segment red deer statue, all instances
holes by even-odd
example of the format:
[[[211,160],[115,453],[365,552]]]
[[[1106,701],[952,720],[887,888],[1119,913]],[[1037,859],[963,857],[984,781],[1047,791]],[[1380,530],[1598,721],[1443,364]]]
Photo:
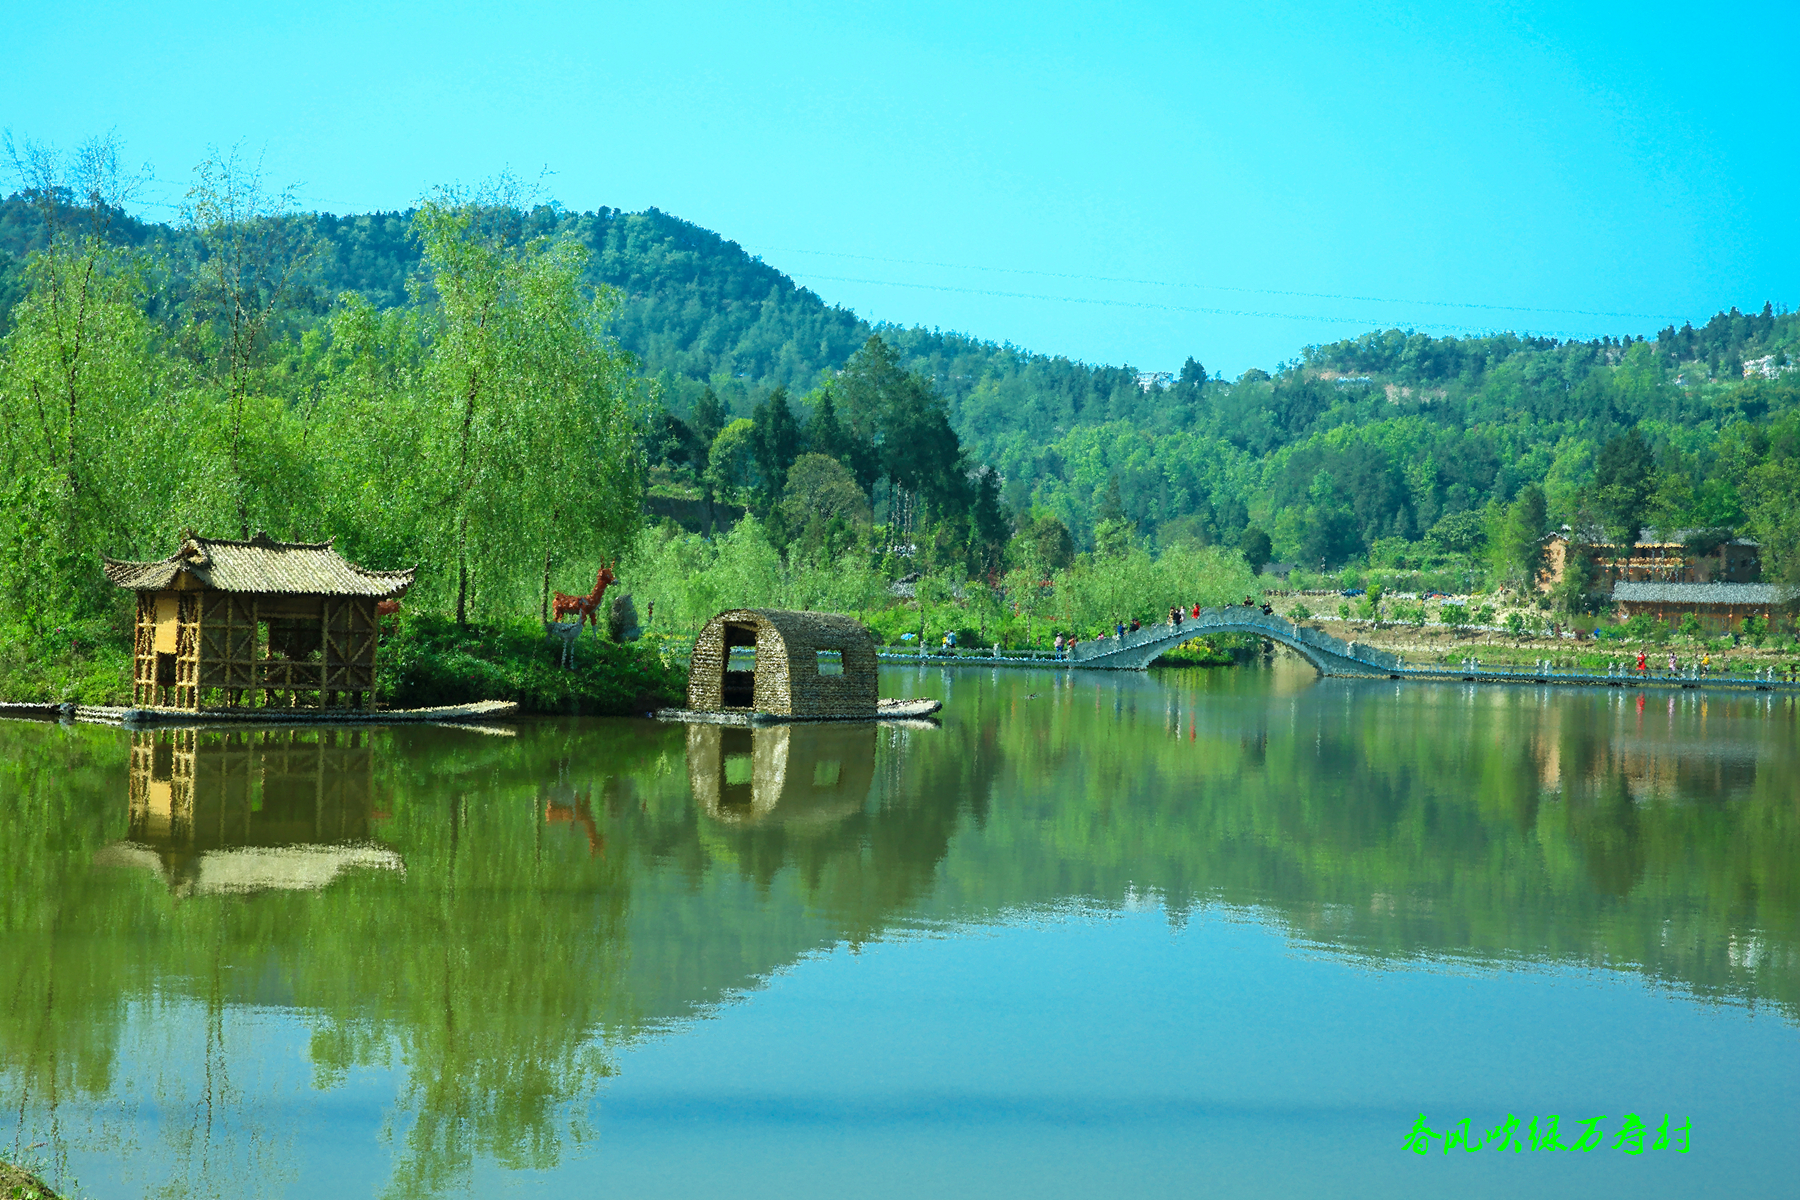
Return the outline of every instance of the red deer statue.
[[[616,579],[609,563],[598,571],[594,590],[586,596],[574,596],[558,592],[553,592],[552,622],[561,622],[563,617],[570,614],[577,615],[577,629],[585,622],[591,622],[598,633],[598,609],[606,590]]]

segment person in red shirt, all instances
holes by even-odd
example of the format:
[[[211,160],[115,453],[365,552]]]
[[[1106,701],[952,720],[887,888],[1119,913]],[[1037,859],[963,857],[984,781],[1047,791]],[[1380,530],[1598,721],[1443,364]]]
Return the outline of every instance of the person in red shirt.
[[[1636,670],[1641,674],[1647,674],[1647,651],[1640,650],[1636,664]]]

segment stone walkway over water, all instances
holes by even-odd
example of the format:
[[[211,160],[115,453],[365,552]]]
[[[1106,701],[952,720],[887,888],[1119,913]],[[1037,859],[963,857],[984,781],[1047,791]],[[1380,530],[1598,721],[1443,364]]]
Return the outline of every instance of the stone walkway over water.
[[[1507,683],[1552,683],[1597,686],[1722,689],[1772,691],[1800,694],[1800,684],[1753,676],[1674,674],[1609,673],[1605,671],[1479,665],[1473,660],[1460,665],[1434,664],[1410,665],[1394,653],[1352,641],[1348,642],[1319,630],[1249,606],[1202,609],[1199,617],[1184,619],[1178,626],[1165,623],[1077,644],[1060,659],[1046,652],[1027,655],[991,655],[977,650],[946,655],[881,653],[882,660],[1089,669],[1144,670],[1164,652],[1195,637],[1219,634],[1245,634],[1262,637],[1295,650],[1323,675]]]

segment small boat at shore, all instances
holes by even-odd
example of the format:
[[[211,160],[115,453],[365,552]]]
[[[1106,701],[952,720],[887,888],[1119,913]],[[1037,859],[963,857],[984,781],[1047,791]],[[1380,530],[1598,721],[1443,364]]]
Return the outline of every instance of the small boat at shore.
[[[728,711],[681,709],[662,709],[653,713],[654,719],[695,724],[750,726],[827,722],[901,722],[927,724],[942,707],[942,702],[934,699],[907,699],[879,698],[873,709],[863,712],[846,712],[826,714],[789,714],[753,711]]]
[[[325,725],[376,725],[402,723],[436,723],[465,724],[515,716],[520,706],[513,701],[484,701],[466,704],[422,708],[377,710],[268,707],[264,708],[204,708],[196,710],[172,708],[93,706],[69,704],[0,704],[0,718],[77,721],[135,727],[158,726],[206,727]]]

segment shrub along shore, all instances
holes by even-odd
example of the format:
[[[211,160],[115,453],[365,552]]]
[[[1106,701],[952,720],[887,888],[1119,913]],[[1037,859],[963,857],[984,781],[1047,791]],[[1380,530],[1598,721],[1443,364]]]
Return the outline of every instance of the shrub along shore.
[[[590,630],[577,641],[572,667],[560,666],[561,644],[551,644],[536,621],[471,623],[464,629],[440,614],[403,615],[382,637],[378,673],[380,703],[387,708],[425,707],[488,700],[515,700],[527,714],[630,715],[681,702],[686,688],[686,655],[667,654],[654,643],[615,643]],[[122,611],[112,617],[60,626],[34,636],[17,629],[0,634],[0,698],[14,702],[68,702],[97,705],[131,705],[130,621]]]

